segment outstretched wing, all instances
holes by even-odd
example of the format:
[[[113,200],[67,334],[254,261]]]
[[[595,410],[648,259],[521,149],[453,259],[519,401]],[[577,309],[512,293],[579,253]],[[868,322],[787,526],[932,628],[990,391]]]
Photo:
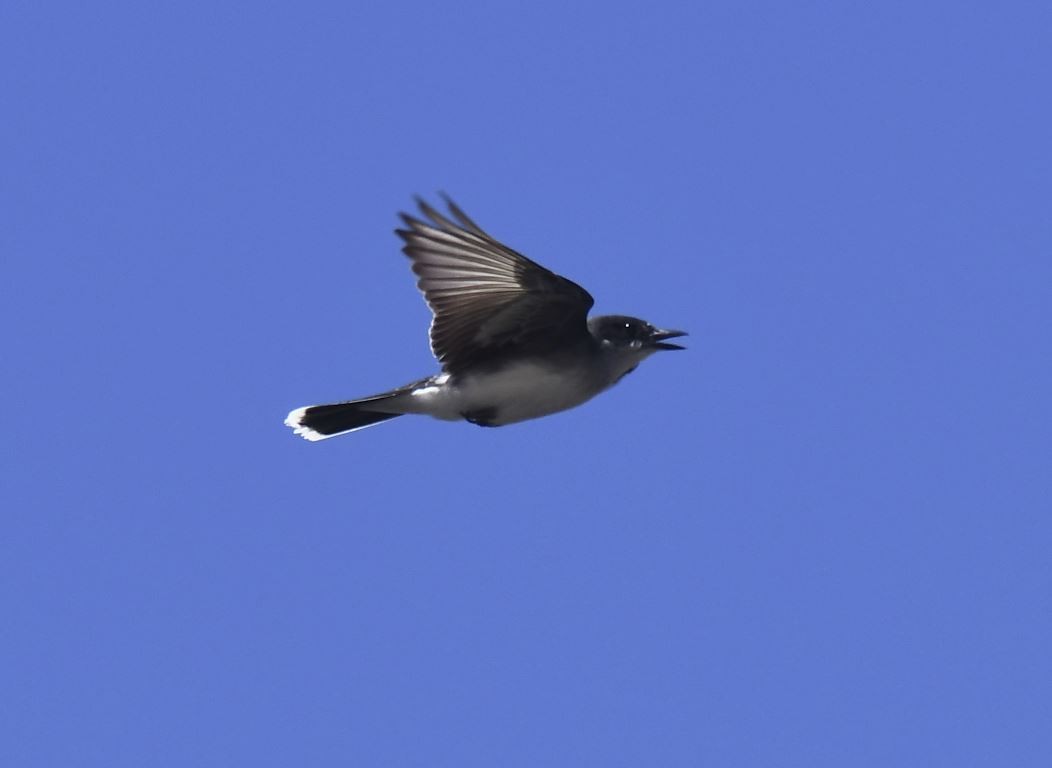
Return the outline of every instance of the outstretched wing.
[[[418,198],[417,202],[425,221],[404,213],[400,215],[407,228],[396,232],[406,242],[403,251],[411,260],[417,283],[433,313],[430,335],[431,349],[445,370],[453,373],[504,352],[509,346],[542,348],[547,343],[587,335],[587,314],[594,302],[589,293],[575,283],[548,270],[492,238],[446,197],[451,219]]]

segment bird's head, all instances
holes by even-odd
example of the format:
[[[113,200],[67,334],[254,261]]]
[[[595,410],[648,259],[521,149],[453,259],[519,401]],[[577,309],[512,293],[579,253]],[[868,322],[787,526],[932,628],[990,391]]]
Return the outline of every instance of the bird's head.
[[[632,370],[641,361],[655,352],[663,350],[681,350],[685,348],[666,340],[687,335],[684,331],[660,329],[645,321],[634,317],[618,315],[592,317],[588,321],[589,331],[609,358],[617,361],[616,366],[619,370],[619,376]]]

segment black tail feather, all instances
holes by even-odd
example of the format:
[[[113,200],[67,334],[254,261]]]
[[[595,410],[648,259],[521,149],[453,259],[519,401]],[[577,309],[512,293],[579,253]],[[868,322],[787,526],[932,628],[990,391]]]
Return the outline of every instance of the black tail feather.
[[[371,398],[367,400],[312,406],[298,409],[290,413],[285,423],[306,439],[314,441],[366,427],[392,419],[403,414],[397,413],[386,413],[367,409],[363,406],[369,405],[376,406],[376,399]]]

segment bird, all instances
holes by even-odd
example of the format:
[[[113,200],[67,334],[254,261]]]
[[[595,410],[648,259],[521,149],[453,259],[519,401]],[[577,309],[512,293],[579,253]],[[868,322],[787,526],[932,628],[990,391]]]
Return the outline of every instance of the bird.
[[[546,416],[578,406],[618,383],[654,352],[685,349],[669,340],[687,335],[685,331],[661,329],[641,319],[625,315],[588,316],[595,299],[580,285],[551,271],[498,241],[475,223],[447,195],[441,195],[449,211],[445,215],[417,196],[418,216],[400,213],[404,227],[394,230],[402,240],[419,288],[433,314],[429,332],[431,350],[441,367],[441,372],[383,393],[344,402],[301,407],[291,411],[283,422],[306,440],[317,441],[363,429],[408,414],[422,414],[445,420],[463,420],[482,427],[497,427]]]

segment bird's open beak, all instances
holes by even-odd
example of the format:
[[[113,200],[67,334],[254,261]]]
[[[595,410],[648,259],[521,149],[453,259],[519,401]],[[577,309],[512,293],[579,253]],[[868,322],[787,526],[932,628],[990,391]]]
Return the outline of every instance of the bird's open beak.
[[[650,346],[657,349],[664,350],[682,350],[686,347],[672,343],[667,343],[665,340],[672,338],[682,337],[688,335],[687,332],[676,330],[662,330],[658,329],[652,334],[650,340]]]

